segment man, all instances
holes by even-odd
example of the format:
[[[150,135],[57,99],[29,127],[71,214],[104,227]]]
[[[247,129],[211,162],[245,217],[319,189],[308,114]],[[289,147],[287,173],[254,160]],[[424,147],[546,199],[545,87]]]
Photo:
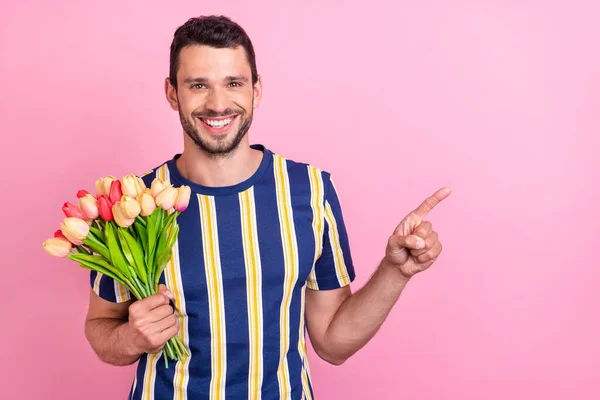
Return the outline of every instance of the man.
[[[188,209],[177,219],[181,229],[171,261],[161,279],[160,293],[134,303],[126,289],[108,277],[93,273],[89,312],[86,322],[86,337],[101,360],[118,366],[139,362],[129,398],[134,399],[241,399],[313,399],[305,342],[305,327],[318,356],[338,366],[365,345],[378,330],[411,277],[432,265],[441,252],[441,245],[430,223],[423,220],[428,211],[450,194],[448,188],[438,191],[402,221],[388,241],[385,257],[365,287],[352,295],[349,284],[356,278],[339,200],[330,174],[313,166],[288,160],[259,145],[250,146],[247,133],[262,96],[262,80],[257,73],[252,43],[242,28],[224,16],[193,18],[176,30],[171,47],[170,74],[164,85],[169,105],[178,112],[184,132],[184,150],[143,177],[147,186],[156,176],[176,186],[189,185],[193,192]],[[164,343],[178,333],[192,354],[167,368],[159,361]]]

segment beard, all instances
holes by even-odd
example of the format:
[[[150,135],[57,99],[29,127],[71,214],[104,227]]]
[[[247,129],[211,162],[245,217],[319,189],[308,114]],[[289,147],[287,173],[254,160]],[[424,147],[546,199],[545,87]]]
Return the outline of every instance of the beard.
[[[218,113],[210,110],[200,113],[192,113],[191,118],[185,118],[179,106],[178,110],[182,126],[187,135],[191,138],[199,149],[210,157],[217,158],[224,158],[229,156],[236,150],[249,129],[251,125],[253,117],[253,110],[248,116],[243,109],[237,109],[227,108],[224,112]],[[196,118],[214,118],[230,116],[236,114],[240,122],[240,126],[237,132],[230,132],[222,137],[211,137],[207,140],[200,135]]]

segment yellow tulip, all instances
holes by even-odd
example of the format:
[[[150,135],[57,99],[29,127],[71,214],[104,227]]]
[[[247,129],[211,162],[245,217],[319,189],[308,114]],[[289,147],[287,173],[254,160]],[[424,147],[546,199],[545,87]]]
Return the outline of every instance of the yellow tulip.
[[[176,211],[180,211],[180,212],[184,211],[187,207],[189,203],[191,194],[191,190],[189,186],[182,186],[177,189],[178,193],[178,194],[175,201],[174,207]]]
[[[97,218],[99,214],[98,205],[96,198],[90,194],[88,194],[83,197],[79,198],[79,207],[85,215],[87,219],[92,219],[92,220]]]
[[[178,194],[178,190],[170,185],[168,185],[155,197],[156,205],[160,207],[164,210],[168,210],[172,208],[175,203]]]
[[[121,208],[122,213],[126,218],[130,219],[135,218],[139,215],[141,210],[141,206],[135,198],[124,195],[119,203]]]
[[[134,175],[127,175],[121,179],[121,185],[122,193],[135,199],[145,188],[143,181]]]
[[[81,219],[73,217],[66,217],[61,225],[61,230],[65,237],[75,245],[82,245],[82,240],[86,238],[89,232],[89,226],[87,222]]]
[[[166,182],[161,179],[157,178],[155,178],[152,183],[151,186],[151,195],[155,200],[158,195],[164,188],[168,186]]]
[[[43,244],[44,250],[50,254],[57,257],[66,257],[70,252],[72,248],[72,244],[67,240],[63,238],[59,237],[55,237],[45,241]]]
[[[156,204],[154,198],[152,197],[150,189],[145,189],[138,198],[138,202],[141,208],[140,215],[144,216],[148,216],[152,214],[156,208]]]
[[[124,213],[123,208],[121,204],[121,202],[118,202],[113,205],[112,210],[115,222],[121,227],[126,228],[130,226],[134,223],[135,219],[136,218],[127,218],[127,217]]]

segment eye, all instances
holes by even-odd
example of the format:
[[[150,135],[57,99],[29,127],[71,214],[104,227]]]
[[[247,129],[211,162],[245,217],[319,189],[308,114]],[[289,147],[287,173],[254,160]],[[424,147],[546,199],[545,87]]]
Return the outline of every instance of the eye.
[[[194,84],[190,87],[193,89],[200,89],[205,88],[207,87],[203,84]]]
[[[243,85],[239,82],[235,81],[236,82],[231,82],[230,85],[232,87],[240,87]]]

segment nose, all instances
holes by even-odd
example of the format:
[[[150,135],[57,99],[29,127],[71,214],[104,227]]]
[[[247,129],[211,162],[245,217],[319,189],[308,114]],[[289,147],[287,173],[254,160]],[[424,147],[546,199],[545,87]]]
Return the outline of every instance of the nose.
[[[225,111],[227,107],[227,98],[225,92],[219,88],[214,88],[210,90],[206,100],[206,108],[218,113],[221,113]]]

